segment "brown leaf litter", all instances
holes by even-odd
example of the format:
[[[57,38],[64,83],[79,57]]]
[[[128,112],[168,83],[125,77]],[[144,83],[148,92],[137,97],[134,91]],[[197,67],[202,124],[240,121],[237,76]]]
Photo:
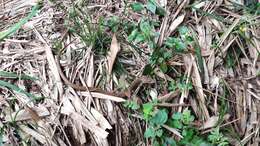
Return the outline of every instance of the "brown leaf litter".
[[[157,2],[166,10],[167,14],[164,18],[152,17],[157,21],[162,24],[156,30],[161,33],[155,41],[160,47],[168,36],[176,36],[178,27],[184,25],[194,32],[201,54],[201,62],[194,48],[190,48],[186,54],[174,54],[167,64],[175,69],[174,73],[163,73],[156,68],[154,78],[142,75],[143,70],[149,59],[150,50],[145,43],[140,47],[141,51],[126,43],[119,34],[120,32],[113,33],[108,30],[104,35],[110,38],[108,43],[102,46],[108,50],[105,56],[96,51],[101,48],[101,45],[88,44],[79,36],[72,33],[65,24],[71,25],[76,22],[66,20],[67,16],[73,5],[82,6],[82,10],[90,15],[89,21],[94,24],[98,23],[98,19],[102,17],[106,19],[114,15],[133,22],[140,21],[141,16],[127,8],[132,15],[127,17],[123,15],[125,3],[121,1],[100,0],[92,1],[85,7],[81,0],[73,2],[68,0],[51,2],[47,0],[43,0],[41,9],[37,15],[12,36],[5,39],[0,43],[0,70],[29,75],[38,78],[31,89],[27,89],[26,82],[19,78],[15,79],[2,77],[0,79],[18,86],[34,95],[45,98],[39,101],[5,87],[0,86],[0,122],[1,136],[5,145],[21,145],[25,141],[33,145],[105,145],[129,145],[134,144],[145,145],[146,140],[142,137],[146,126],[138,115],[128,116],[128,111],[120,103],[132,98],[140,103],[145,103],[142,98],[144,91],[155,90],[161,103],[157,106],[169,107],[170,112],[183,111],[183,107],[190,106],[196,117],[195,123],[202,134],[209,133],[219,120],[223,120],[219,127],[231,129],[241,141],[237,140],[234,136],[228,136],[231,145],[258,146],[260,141],[260,80],[259,76],[260,70],[260,40],[259,17],[242,10],[238,11],[231,5],[238,1],[229,0],[209,1],[196,1],[191,9],[191,1],[171,1],[161,0]],[[31,7],[36,4],[38,0],[9,0],[0,2],[0,32],[14,24],[27,15]],[[192,82],[194,90],[183,90],[167,91],[167,83],[176,79],[178,75],[186,75],[185,84]],[[166,125],[162,125],[178,139],[182,138],[180,131]],[[122,64],[125,73],[117,74],[118,62]],[[57,50],[56,45],[61,45],[62,50]],[[98,27],[94,25],[92,29],[98,31]],[[244,1],[239,1],[243,7]],[[203,71],[199,64],[202,63]],[[151,101],[151,96],[146,98]],[[225,109],[226,113],[222,114]]]

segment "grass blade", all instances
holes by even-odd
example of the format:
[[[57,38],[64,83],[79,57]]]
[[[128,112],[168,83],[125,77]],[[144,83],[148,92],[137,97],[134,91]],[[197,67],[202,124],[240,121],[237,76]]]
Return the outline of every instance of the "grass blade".
[[[33,77],[23,74],[19,75],[13,72],[1,71],[0,72],[0,77],[7,78],[19,78],[23,80],[30,80],[34,81],[38,79],[34,77]]]
[[[7,82],[0,80],[0,87],[5,87],[10,89],[19,93],[21,93],[35,100],[39,100],[43,98],[41,97],[37,97],[25,91],[17,86]]]
[[[35,5],[32,9],[32,10],[28,16],[22,19],[17,23],[7,29],[7,30],[0,32],[0,41],[9,36],[13,34],[18,30],[27,22],[36,14],[40,6],[38,3],[37,5]]]

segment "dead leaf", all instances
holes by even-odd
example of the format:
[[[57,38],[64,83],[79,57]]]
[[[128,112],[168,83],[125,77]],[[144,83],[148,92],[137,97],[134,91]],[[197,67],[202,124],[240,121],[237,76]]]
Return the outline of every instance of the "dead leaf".
[[[25,106],[25,110],[28,112],[29,112],[30,115],[33,120],[37,122],[38,121],[41,119],[37,112],[32,108],[28,106]]]
[[[33,111],[24,110],[24,109],[19,111],[18,113],[18,111],[14,112],[10,115],[7,115],[5,118],[6,121],[12,121],[15,116],[15,120],[18,121],[30,120],[31,119],[36,120],[36,119],[50,115],[50,114],[47,108],[43,106],[40,107],[35,107],[33,110]],[[37,118],[36,116],[37,113]]]
[[[113,67],[114,62],[118,53],[120,50],[120,46],[118,42],[115,34],[114,33],[112,40],[110,50],[108,53],[107,59],[108,61],[108,71],[109,75],[111,75]]]
[[[109,95],[97,92],[91,92],[91,94],[92,96],[97,98],[111,100],[117,102],[123,102],[126,100],[124,99],[116,96],[110,95]],[[89,93],[87,92],[81,92],[79,93],[83,96],[89,96]]]
[[[199,129],[206,129],[211,128],[216,125],[219,119],[219,117],[217,116],[213,116],[209,118]]]
[[[175,19],[172,23],[169,28],[168,35],[167,33],[166,37],[170,36],[175,29],[182,23],[185,17],[185,14],[184,14],[180,16]]]

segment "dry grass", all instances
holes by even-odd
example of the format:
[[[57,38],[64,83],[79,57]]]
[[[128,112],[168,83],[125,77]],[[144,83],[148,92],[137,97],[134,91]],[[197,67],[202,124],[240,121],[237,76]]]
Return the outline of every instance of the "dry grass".
[[[260,142],[259,130],[260,126],[260,61],[259,57],[260,47],[260,41],[259,16],[248,13],[244,9],[238,10],[228,1],[197,1],[192,10],[190,1],[186,0],[181,2],[161,0],[159,4],[166,9],[167,14],[164,18],[156,17],[152,19],[160,21],[160,26],[156,28],[161,35],[155,40],[160,47],[167,37],[176,35],[177,26],[185,25],[190,28],[200,49],[201,55],[196,54],[195,46],[189,48],[189,52],[175,55],[167,62],[178,72],[165,74],[157,68],[152,79],[142,75],[143,69],[149,61],[149,55],[152,50],[145,44],[138,49],[126,42],[124,33],[117,32],[117,36],[109,30],[103,34],[108,38],[107,43],[102,47],[94,45],[91,40],[85,40],[74,32],[69,30],[68,26],[74,26],[75,21],[68,21],[68,12],[75,6],[80,6],[80,10],[86,13],[79,18],[87,16],[89,26],[93,32],[98,31],[98,20],[103,16],[105,20],[111,16],[118,16],[124,20],[128,20],[133,22],[140,21],[141,15],[133,12],[128,8],[129,15],[124,15],[126,5],[123,1],[113,2],[109,0],[103,0],[91,1],[87,4],[82,0],[72,2],[68,0],[51,2],[47,0],[43,0],[42,6],[37,14],[13,35],[6,38],[0,42],[0,70],[16,73],[19,77],[9,77],[0,75],[1,80],[12,84],[37,97],[45,97],[41,99],[34,99],[18,90],[0,84],[0,135],[4,145],[119,145],[146,145],[143,136],[145,125],[138,117],[138,115],[128,116],[128,112],[120,103],[130,98],[135,99],[140,103],[146,101],[141,98],[143,92],[157,89],[158,99],[163,102],[159,106],[171,107],[171,112],[183,110],[183,106],[191,106],[192,110],[196,116],[196,123],[202,133],[208,133],[221,117],[223,121],[220,127],[227,127],[231,132],[229,139],[231,145],[237,145],[258,146]],[[32,6],[36,4],[37,0],[0,0],[0,33],[28,15]],[[166,84],[176,78],[178,74],[184,75],[191,80],[194,87],[192,91],[186,90],[182,91],[168,92]],[[62,81],[55,58],[60,54],[60,63],[63,68],[63,72],[71,82],[96,90],[79,91]],[[124,73],[116,73],[113,69],[117,61],[125,68]],[[21,75],[27,75],[38,78],[34,81],[21,79]],[[99,54],[101,48],[107,49],[109,53]],[[172,128],[165,125],[167,130]]]

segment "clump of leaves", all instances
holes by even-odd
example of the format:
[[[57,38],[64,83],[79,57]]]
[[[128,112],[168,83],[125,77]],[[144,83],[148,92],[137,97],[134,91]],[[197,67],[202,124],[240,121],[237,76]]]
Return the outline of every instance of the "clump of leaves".
[[[109,27],[110,28],[113,33],[114,31],[114,33],[118,31],[120,23],[120,21],[119,17],[115,16],[113,16],[106,21],[105,22],[105,26]]]
[[[186,51],[187,51],[187,47],[193,43],[193,39],[191,35],[190,36],[190,31],[187,26],[183,26],[178,29],[179,35],[181,37],[168,37],[165,42],[166,47],[173,49],[174,51],[178,53],[182,53]]]
[[[98,25],[94,24],[91,22],[91,18],[84,12],[79,10],[80,9],[76,6],[75,6],[71,8],[70,7],[67,20],[65,21],[65,25],[69,28],[69,32],[71,33],[79,36],[83,43],[93,46],[94,49],[96,49],[95,52],[99,54],[103,55],[107,53],[107,49],[111,42],[111,38],[105,33],[105,23],[104,18],[100,17],[98,21]],[[114,30],[116,30],[116,26],[114,26],[116,22],[114,22],[116,18],[112,17],[115,18],[110,21],[113,21],[109,23],[113,29]]]
[[[225,146],[229,145],[227,137],[224,136],[220,131],[219,127],[218,127],[214,129],[213,129],[208,137],[208,140],[213,144],[219,146]]]
[[[186,145],[193,146],[199,146],[205,144],[203,145],[208,145],[207,141],[205,141],[203,137],[199,135],[199,133],[197,129],[191,124],[194,120],[195,118],[191,113],[191,111],[186,108],[182,113],[178,112],[174,113],[171,118],[172,119],[168,121],[168,124],[174,128],[178,129],[181,131],[181,135],[184,137],[177,143],[179,146],[188,146]]]
[[[181,91],[187,90],[191,90],[193,87],[191,82],[190,79],[184,76],[182,77],[180,77],[173,81],[170,81],[168,87],[169,91],[176,91],[174,90],[179,89]]]
[[[155,47],[154,38],[159,35],[158,34],[157,32],[156,34],[155,27],[157,24],[153,22],[146,19],[142,19],[137,27],[136,25],[134,29],[133,29],[128,37],[128,40],[129,42],[133,42],[137,44],[140,43],[147,43],[150,48],[154,48]]]
[[[143,117],[148,125],[148,126],[145,132],[144,133],[144,137],[150,139],[152,144],[155,145],[166,145],[171,144],[171,145],[175,144],[175,142],[165,130],[166,129],[163,129],[162,125],[166,124],[166,123],[168,120],[168,113],[167,109],[161,108],[163,109],[159,109],[155,108],[156,103],[148,102],[150,103],[143,104]]]
[[[124,104],[124,106],[132,110],[136,110],[140,108],[140,107],[137,102],[129,100],[127,100]]]
[[[179,112],[173,113],[171,117],[167,108],[157,108],[158,101],[153,99],[153,101],[145,103],[140,107],[136,102],[131,101],[127,101],[125,104],[126,107],[133,110],[141,110],[141,115],[142,119],[147,123],[147,127],[144,133],[144,137],[150,141],[153,146],[187,146],[215,146],[213,145],[222,146],[226,146],[229,144],[226,137],[219,131],[219,128],[214,129],[207,137],[201,136],[197,128],[193,126],[192,122],[193,123],[195,119],[194,115],[192,115],[191,111],[187,108],[184,109],[183,112]],[[183,137],[180,141],[175,141],[172,137],[172,133],[163,128],[163,125],[166,125],[175,129],[180,132]]]
[[[147,66],[153,69],[156,65],[158,65],[162,72],[167,73],[171,67],[169,66],[167,62],[176,54],[179,53],[184,53],[188,51],[188,47],[189,47],[193,46],[194,42],[194,40],[188,27],[184,26],[183,26],[178,29],[179,35],[179,37],[168,37],[160,48],[156,47],[150,57],[150,66]],[[148,74],[150,74],[145,72],[147,76]]]
[[[130,6],[132,9],[132,10],[136,12],[140,12],[146,8],[146,10],[152,13],[152,14],[156,14],[160,16],[164,16],[166,13],[165,9],[159,6],[155,0],[148,0],[146,4],[143,4],[139,2],[131,3]]]

